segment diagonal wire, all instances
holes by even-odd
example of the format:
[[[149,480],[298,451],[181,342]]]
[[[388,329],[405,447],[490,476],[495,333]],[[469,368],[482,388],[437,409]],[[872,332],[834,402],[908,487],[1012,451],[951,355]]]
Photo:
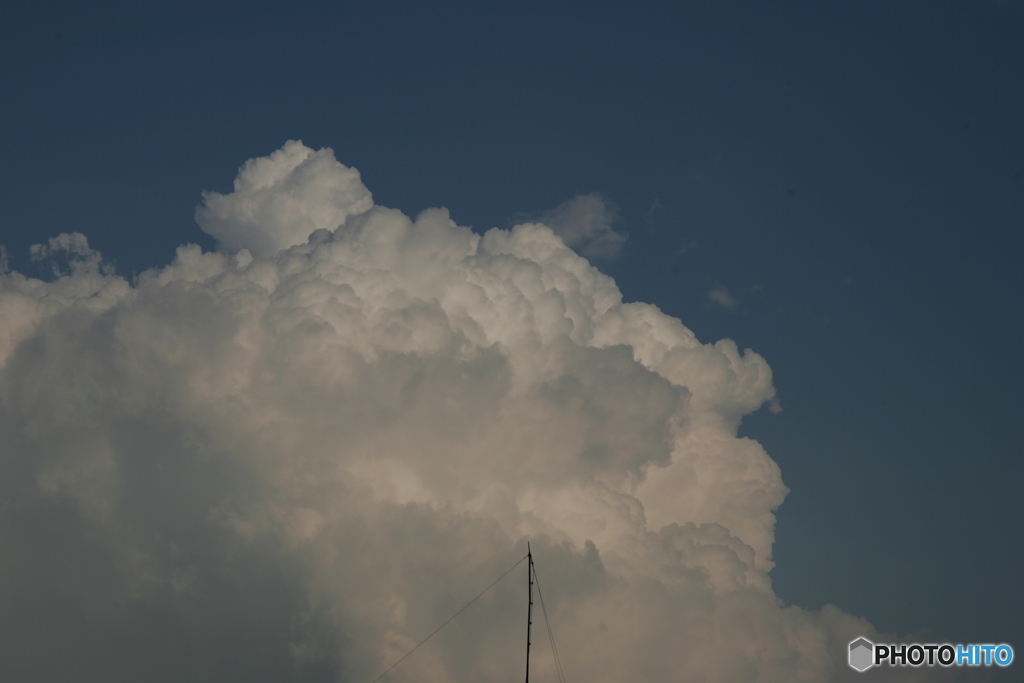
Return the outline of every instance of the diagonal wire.
[[[564,674],[562,670],[560,660],[555,643],[552,629],[546,611],[546,607],[544,603],[542,593],[539,584],[539,578],[536,571],[535,565],[533,571],[535,582],[537,586],[546,627],[555,662],[556,668],[560,683],[565,683]]]
[[[533,569],[533,574],[539,597],[550,643],[555,662],[557,672],[560,683],[565,683],[565,679],[560,660],[555,643],[552,629],[546,611],[537,573],[535,563]]]
[[[528,555],[522,558],[514,565],[486,588],[473,598],[447,620],[409,651],[371,682],[376,683],[438,632],[458,616],[474,602],[488,591],[527,559]]]

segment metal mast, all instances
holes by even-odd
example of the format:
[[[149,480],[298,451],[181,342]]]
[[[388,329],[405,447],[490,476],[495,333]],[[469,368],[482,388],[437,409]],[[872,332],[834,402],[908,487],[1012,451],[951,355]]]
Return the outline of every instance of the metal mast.
[[[532,554],[528,541],[528,570],[529,592],[528,620],[527,637],[526,682],[529,683],[529,667],[530,641],[530,634],[532,622],[532,609],[533,603],[532,598],[533,576],[533,567]]]

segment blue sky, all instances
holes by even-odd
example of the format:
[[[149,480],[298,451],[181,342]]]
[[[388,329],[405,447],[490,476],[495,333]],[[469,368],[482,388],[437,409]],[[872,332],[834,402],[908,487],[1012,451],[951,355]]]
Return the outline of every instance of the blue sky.
[[[597,262],[630,301],[646,301],[681,319],[705,343],[726,337],[763,355],[772,368],[783,412],[760,411],[746,418],[739,433],[762,442],[791,491],[777,513],[773,588],[784,602],[816,610],[827,602],[871,621],[880,631],[927,632],[955,642],[1007,642],[1024,649],[1024,596],[1019,579],[1024,403],[1020,335],[1024,217],[1024,4],[976,2],[823,3],[799,2],[588,3],[300,5],[175,3],[164,7],[44,3],[8,8],[0,25],[0,125],[0,238],[13,269],[41,278],[44,267],[29,260],[29,247],[61,232],[81,232],[126,277],[169,262],[179,244],[216,245],[192,220],[202,190],[228,192],[238,165],[297,138],[313,148],[331,147],[341,163],[359,169],[376,202],[414,215],[436,205],[478,232],[536,217],[577,195],[598,192],[616,211],[615,228],[629,236],[618,256]]]

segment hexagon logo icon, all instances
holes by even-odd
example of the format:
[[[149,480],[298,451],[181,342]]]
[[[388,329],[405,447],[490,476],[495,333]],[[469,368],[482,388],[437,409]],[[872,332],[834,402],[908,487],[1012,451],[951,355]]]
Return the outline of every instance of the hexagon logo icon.
[[[874,644],[862,637],[852,641],[849,645],[849,666],[857,671],[862,672],[873,666],[873,654]]]

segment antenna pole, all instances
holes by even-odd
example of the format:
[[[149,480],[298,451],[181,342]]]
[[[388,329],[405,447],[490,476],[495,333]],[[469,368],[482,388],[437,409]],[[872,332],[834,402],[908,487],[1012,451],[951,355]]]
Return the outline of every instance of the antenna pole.
[[[527,637],[526,681],[526,683],[529,683],[529,667],[530,641],[530,633],[532,622],[532,610],[533,602],[532,598],[533,576],[533,568],[532,553],[530,549],[529,540],[528,543],[528,570],[529,592],[528,620]]]

